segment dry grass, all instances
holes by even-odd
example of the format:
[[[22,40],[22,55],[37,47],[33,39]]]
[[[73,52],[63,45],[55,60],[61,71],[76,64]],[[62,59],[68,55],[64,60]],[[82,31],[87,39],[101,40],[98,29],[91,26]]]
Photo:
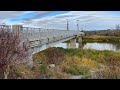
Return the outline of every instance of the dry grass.
[[[31,79],[35,77],[34,74],[34,72],[27,67],[25,66],[27,65],[21,65],[23,64],[15,66],[10,69],[10,73],[8,77],[10,79]]]
[[[98,67],[98,63],[96,61],[89,59],[84,58],[84,59],[81,60],[80,65],[85,67],[92,68],[97,68]]]
[[[94,78],[92,79],[101,78],[119,78],[120,72],[119,74],[120,69],[119,64],[120,57],[119,53],[111,52],[112,51],[107,51],[89,50],[85,50],[81,51],[80,49],[62,49],[57,51],[64,53],[64,58],[60,63],[56,65],[55,69],[49,69],[51,68],[44,69],[42,70],[46,73],[42,74],[47,78],[54,79],[61,79],[68,78],[72,75],[84,75],[86,79],[89,78]],[[40,75],[42,75],[41,70],[39,68],[41,63],[40,60],[43,60],[46,56],[45,52],[47,52],[47,49],[46,51],[39,53],[40,54],[36,57],[43,56],[42,58],[36,58],[36,61],[35,66],[40,73]],[[94,70],[94,71],[91,75],[91,71]],[[46,63],[47,67],[48,67],[49,64]],[[112,68],[115,67],[115,69]],[[104,65],[104,69],[103,67]],[[51,54],[52,56],[52,53]],[[112,67],[109,67],[110,66]]]
[[[96,69],[98,67],[98,63],[97,62],[93,60],[93,61],[89,59],[83,58],[82,59],[78,57],[72,56],[74,57],[67,57],[66,55],[66,58],[60,66],[61,66],[62,71],[70,74],[77,75],[84,75],[89,74],[89,70],[92,69]]]
[[[111,69],[111,67],[107,67],[101,70],[96,71],[92,76],[91,78],[96,79],[120,79],[120,67],[115,67]]]

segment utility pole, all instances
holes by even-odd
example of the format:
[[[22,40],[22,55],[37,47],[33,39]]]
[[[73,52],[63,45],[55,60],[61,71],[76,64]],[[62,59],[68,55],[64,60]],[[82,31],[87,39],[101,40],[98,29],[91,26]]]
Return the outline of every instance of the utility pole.
[[[67,32],[69,30],[69,26],[68,19],[67,20]]]
[[[81,31],[83,31],[83,26],[82,24]]]
[[[79,20],[77,20],[77,29],[79,32]]]

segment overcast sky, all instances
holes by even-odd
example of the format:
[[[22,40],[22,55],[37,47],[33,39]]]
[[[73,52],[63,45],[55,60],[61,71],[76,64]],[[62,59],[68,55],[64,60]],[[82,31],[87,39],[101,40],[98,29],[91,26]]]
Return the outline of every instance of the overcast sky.
[[[0,23],[4,23],[12,25],[15,24],[20,24],[24,26],[24,27],[28,26],[32,27],[36,27],[52,29],[66,29],[66,19],[68,19],[69,23],[69,29],[72,30],[77,30],[77,27],[76,20],[79,20],[79,27],[81,31],[81,27],[82,28],[86,30],[92,30],[109,29],[114,29],[116,24],[120,24],[120,11],[0,11]]]

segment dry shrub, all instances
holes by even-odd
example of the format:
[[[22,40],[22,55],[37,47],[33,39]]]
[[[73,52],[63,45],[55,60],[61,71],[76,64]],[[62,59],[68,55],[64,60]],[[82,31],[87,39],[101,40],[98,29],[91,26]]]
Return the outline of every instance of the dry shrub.
[[[120,79],[120,69],[118,61],[117,62],[114,58],[111,57],[107,58],[106,59],[103,66],[105,66],[95,72],[92,76],[92,78],[99,79]]]
[[[108,68],[104,68],[103,70],[96,71],[92,76],[93,79],[120,79],[120,68],[119,67],[115,67],[111,69],[110,67],[106,67]]]
[[[65,79],[69,78],[69,74],[66,73],[62,71],[60,67],[58,66],[54,69],[49,68],[46,74],[46,78],[53,79]]]
[[[45,54],[46,60],[44,60],[44,63],[47,64],[60,64],[60,62],[64,60],[64,53],[60,51],[58,50],[60,49],[54,48],[48,48]]]
[[[8,77],[10,79],[31,79],[35,78],[35,75],[33,71],[25,65],[23,64],[19,64],[21,65],[13,66],[11,67]]]
[[[27,62],[29,60],[29,56],[32,54],[28,51],[30,51],[28,43],[26,42],[23,43],[19,35],[18,35],[13,32],[12,33],[10,29],[5,26],[1,27],[0,25],[0,67],[2,71],[3,69],[4,78],[7,79],[7,75],[8,77],[10,67],[15,65],[18,64]]]

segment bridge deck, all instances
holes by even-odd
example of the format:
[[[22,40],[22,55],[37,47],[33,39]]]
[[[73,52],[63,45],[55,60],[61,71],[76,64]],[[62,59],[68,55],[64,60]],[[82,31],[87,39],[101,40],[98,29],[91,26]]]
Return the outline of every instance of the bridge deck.
[[[29,29],[25,30],[23,29],[22,37],[27,40],[28,40],[32,48],[33,47],[40,46],[45,44],[57,41],[62,40],[69,38],[74,38],[77,34],[77,36],[81,36],[85,34],[79,31],[75,31],[71,30],[68,31],[64,30],[27,30]]]

